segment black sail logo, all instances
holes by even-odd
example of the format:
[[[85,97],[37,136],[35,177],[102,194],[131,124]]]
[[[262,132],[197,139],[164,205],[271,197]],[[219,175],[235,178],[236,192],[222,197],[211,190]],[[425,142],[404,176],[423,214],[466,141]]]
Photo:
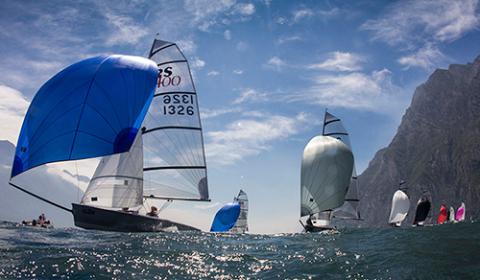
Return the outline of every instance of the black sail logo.
[[[164,68],[159,67],[159,71],[157,84],[157,88],[175,86],[179,86],[182,80],[180,75],[174,75],[173,68],[174,67],[169,66]]]

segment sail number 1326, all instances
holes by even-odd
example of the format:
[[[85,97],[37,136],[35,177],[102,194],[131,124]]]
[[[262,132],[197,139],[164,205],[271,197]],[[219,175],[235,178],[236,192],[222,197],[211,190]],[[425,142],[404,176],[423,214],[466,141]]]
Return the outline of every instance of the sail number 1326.
[[[193,108],[194,100],[194,96],[185,94],[175,94],[171,95],[163,95],[163,104],[164,102],[163,111],[164,115],[194,115],[194,106]]]

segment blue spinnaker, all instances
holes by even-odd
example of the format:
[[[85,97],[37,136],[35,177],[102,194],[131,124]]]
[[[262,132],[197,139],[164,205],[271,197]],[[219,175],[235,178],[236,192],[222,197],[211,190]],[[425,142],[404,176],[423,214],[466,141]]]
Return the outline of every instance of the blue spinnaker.
[[[222,207],[216,214],[212,223],[210,231],[213,232],[224,232],[230,230],[235,224],[239,216],[240,212],[240,206],[238,202],[232,202],[234,203],[229,203]]]
[[[78,62],[64,69],[44,84],[37,93],[30,105],[24,120],[18,141],[11,176],[15,176],[34,167],[53,162],[90,158],[125,152],[129,150],[142,123],[152,100],[157,81],[158,69],[153,61],[141,57],[117,55],[95,57]]]

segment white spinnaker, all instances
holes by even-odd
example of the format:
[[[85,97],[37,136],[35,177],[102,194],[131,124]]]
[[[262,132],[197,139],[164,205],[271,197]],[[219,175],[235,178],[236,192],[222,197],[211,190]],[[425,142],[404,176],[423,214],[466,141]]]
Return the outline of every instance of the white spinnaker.
[[[410,201],[407,195],[403,191],[399,190],[397,190],[394,194],[392,200],[392,205],[389,219],[389,223],[392,224],[401,224],[406,217],[408,213],[408,211],[410,207]]]
[[[143,159],[142,136],[140,132],[136,136],[134,143],[128,152],[113,155],[102,158],[91,180],[81,201],[82,204],[104,207],[114,208],[135,207],[143,204]]]
[[[353,166],[353,154],[346,144],[339,140],[329,136],[315,136],[305,147],[302,160],[301,173],[301,216],[309,215],[336,208],[343,204],[345,197],[351,178]]]
[[[248,232],[248,222],[247,218],[248,214],[248,197],[246,193],[242,190],[241,189],[238,195],[238,196],[234,198],[234,202],[238,202],[240,206],[240,214],[238,219],[235,225],[230,231],[236,233],[243,233]]]
[[[154,97],[144,122],[145,129],[144,134],[144,155],[145,159],[144,178],[144,196],[155,198],[174,198],[200,200],[208,200],[208,184],[203,139],[196,93],[187,60],[176,44],[155,39],[149,57],[156,62],[159,68],[159,79]]]

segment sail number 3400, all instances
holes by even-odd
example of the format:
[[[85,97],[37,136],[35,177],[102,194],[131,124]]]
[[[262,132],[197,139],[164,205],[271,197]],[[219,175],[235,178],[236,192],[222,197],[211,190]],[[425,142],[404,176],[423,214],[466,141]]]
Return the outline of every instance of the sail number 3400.
[[[185,94],[175,94],[171,95],[163,95],[163,104],[164,102],[163,111],[164,115],[194,115],[194,106],[193,108],[194,100],[194,96]]]

